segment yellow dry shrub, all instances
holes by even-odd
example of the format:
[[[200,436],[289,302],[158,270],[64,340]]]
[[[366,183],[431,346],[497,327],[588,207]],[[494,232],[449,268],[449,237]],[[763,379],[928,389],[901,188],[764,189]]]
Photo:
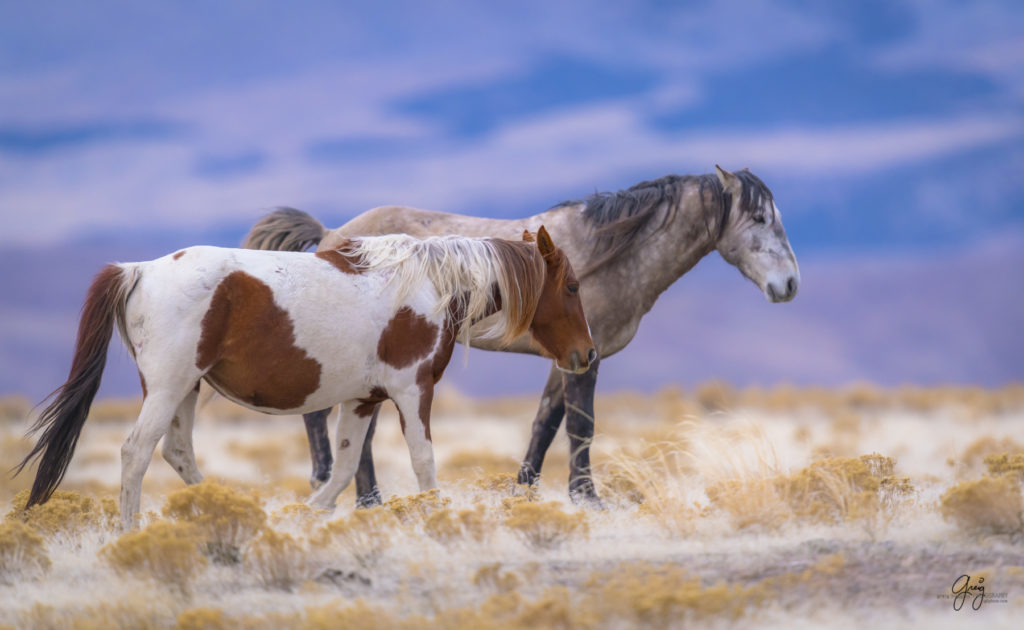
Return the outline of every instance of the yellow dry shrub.
[[[515,590],[521,585],[521,580],[516,573],[507,571],[502,571],[502,565],[499,561],[481,566],[475,573],[472,581],[475,586],[482,588],[487,588],[498,593],[507,593]]]
[[[153,600],[151,592],[145,596],[125,592],[114,601],[85,606],[74,604],[61,607],[37,603],[20,614],[18,628],[28,628],[62,630],[154,630],[173,627],[174,616],[167,601],[163,599]]]
[[[201,531],[194,524],[157,521],[148,525],[145,529],[126,533],[101,549],[100,555],[115,571],[132,573],[144,578],[148,577],[175,586],[181,591],[185,591],[189,582],[207,562],[198,549],[202,539]]]
[[[305,531],[311,530],[322,518],[328,514],[327,510],[318,509],[302,503],[297,503],[285,505],[269,515],[269,520],[272,525],[277,527],[284,526],[293,526]]]
[[[778,490],[775,479],[756,479],[748,481],[731,480],[710,485],[705,490],[712,509],[722,511],[728,515],[733,525],[738,529],[758,528],[775,529],[781,526],[791,518],[791,511]]]
[[[986,435],[975,440],[965,449],[960,459],[967,466],[972,468],[981,464],[986,456],[1007,453],[1011,454],[1024,453],[1024,445],[1008,436],[997,438]]]
[[[241,547],[248,542],[265,527],[267,517],[258,500],[250,495],[209,480],[173,492],[168,496],[161,513],[166,517],[194,524],[206,543],[206,551],[215,561],[231,563],[238,562],[241,557]]]
[[[538,549],[549,549],[559,546],[575,536],[586,536],[590,532],[586,514],[580,511],[569,513],[563,511],[560,502],[522,502],[511,506],[505,519],[505,525],[519,536],[531,547]]]
[[[517,469],[518,463],[515,458],[505,455],[501,455],[486,451],[478,450],[463,450],[453,454],[445,460],[440,470],[447,476],[453,478],[462,478],[477,473],[481,473],[485,475],[491,475]]]
[[[722,381],[709,381],[702,384],[696,389],[695,396],[698,403],[706,412],[721,412],[735,407],[738,399],[738,395],[734,387]]]
[[[382,506],[372,508],[356,510],[346,518],[328,522],[314,534],[311,543],[318,547],[328,547],[336,544],[351,554],[361,566],[368,567],[375,563],[387,548],[391,546],[392,537],[400,523],[392,511]]]
[[[781,495],[785,498],[795,515],[816,522],[837,523],[873,515],[878,509],[880,480],[871,474],[870,464],[864,458],[836,458],[819,459],[795,474],[777,479]]]
[[[1021,534],[1024,530],[1024,501],[1022,497],[1020,483],[1011,476],[1004,475],[993,477],[984,477],[978,480],[961,482],[948,489],[940,498],[940,510],[945,519],[954,523],[967,534]]]
[[[27,418],[31,412],[33,405],[27,397],[19,395],[5,395],[0,397],[0,423],[13,422],[18,422]]]
[[[423,523],[432,513],[445,508],[451,504],[451,499],[447,497],[441,497],[439,489],[435,488],[425,492],[404,496],[393,496],[384,502],[384,507],[397,517],[404,524]]]
[[[27,510],[23,509],[29,497],[29,490],[24,490],[16,495],[12,503],[12,507],[5,517],[7,521],[21,521],[47,537],[56,535],[77,536],[89,529],[95,528],[112,529],[118,521],[118,508],[113,499],[107,498],[98,499],[67,491],[56,491],[46,503],[34,505]]]
[[[185,610],[178,614],[176,623],[175,630],[229,630],[236,626],[228,621],[221,609],[208,607],[201,607]]]
[[[132,421],[137,418],[141,410],[142,402],[141,396],[131,398],[105,398],[94,403],[89,410],[88,418],[91,424],[99,422],[117,422]]]
[[[504,498],[521,497],[528,501],[535,501],[539,499],[539,493],[536,487],[518,483],[516,474],[506,473],[497,473],[475,480],[476,487],[486,492],[496,494]]]
[[[17,521],[8,521],[0,525],[0,583],[11,583],[16,577],[33,577],[46,571],[51,564],[46,552],[43,538],[32,528],[25,524]]]
[[[1015,479],[1019,482],[1024,482],[1024,452],[1010,455],[1005,453],[997,455],[989,455],[984,458],[984,463],[990,475],[994,476],[1001,475],[1007,475]]]
[[[245,563],[250,572],[266,587],[290,590],[296,585],[311,577],[312,571],[310,562],[311,556],[306,544],[290,535],[267,528],[248,547],[245,558]]]
[[[624,563],[611,570],[594,572],[585,585],[589,595],[585,603],[602,620],[618,619],[628,624],[641,624],[647,627],[661,627],[678,626],[682,620],[713,618],[737,619],[743,615],[749,605],[760,605],[765,596],[763,587],[723,584],[704,586],[699,578],[690,575],[684,569],[674,566],[657,566],[645,563]]]
[[[488,515],[484,506],[478,505],[472,509],[455,510],[446,507],[431,513],[424,523],[424,530],[432,538],[446,544],[454,544],[469,539],[478,542],[482,542],[488,538],[494,527],[494,522]]]

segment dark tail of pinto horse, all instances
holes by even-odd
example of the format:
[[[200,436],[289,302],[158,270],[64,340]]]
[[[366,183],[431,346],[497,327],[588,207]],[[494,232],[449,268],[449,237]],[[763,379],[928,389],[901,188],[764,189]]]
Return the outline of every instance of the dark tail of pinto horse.
[[[96,275],[89,289],[82,310],[73,360],[67,381],[46,398],[53,400],[42,412],[31,428],[30,434],[45,429],[37,444],[15,469],[15,474],[20,473],[31,461],[40,458],[39,464],[26,507],[44,503],[50,498],[66,472],[91,405],[100,384],[106,361],[107,351],[115,324],[124,335],[125,306],[133,283],[128,280],[137,275],[120,266],[111,264],[105,267]]]

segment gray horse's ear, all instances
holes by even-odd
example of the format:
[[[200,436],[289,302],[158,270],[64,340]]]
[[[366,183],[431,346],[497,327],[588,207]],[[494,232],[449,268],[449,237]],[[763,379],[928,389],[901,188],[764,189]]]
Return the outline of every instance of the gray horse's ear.
[[[530,233],[528,229],[523,229],[522,240],[525,242],[534,242],[535,240],[534,235]]]
[[[542,256],[546,257],[554,253],[556,249],[554,244],[549,235],[545,227],[542,224],[537,233],[537,241],[538,249]]]
[[[733,190],[736,184],[737,177],[732,173],[723,169],[717,164],[715,166],[717,176],[722,186],[726,190]]]

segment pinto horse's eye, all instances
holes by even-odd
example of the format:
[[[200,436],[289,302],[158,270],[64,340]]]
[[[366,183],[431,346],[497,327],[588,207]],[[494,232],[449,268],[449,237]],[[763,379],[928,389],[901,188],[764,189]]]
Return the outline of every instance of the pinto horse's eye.
[[[572,283],[567,286],[569,293],[573,295],[577,294],[579,289],[579,285],[576,283]]]

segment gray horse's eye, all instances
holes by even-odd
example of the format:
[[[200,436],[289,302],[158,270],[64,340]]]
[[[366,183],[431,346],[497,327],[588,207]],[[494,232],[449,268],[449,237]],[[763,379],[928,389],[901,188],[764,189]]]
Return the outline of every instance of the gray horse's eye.
[[[765,215],[763,212],[753,215],[753,220],[754,222],[759,224],[763,224],[766,222]]]

